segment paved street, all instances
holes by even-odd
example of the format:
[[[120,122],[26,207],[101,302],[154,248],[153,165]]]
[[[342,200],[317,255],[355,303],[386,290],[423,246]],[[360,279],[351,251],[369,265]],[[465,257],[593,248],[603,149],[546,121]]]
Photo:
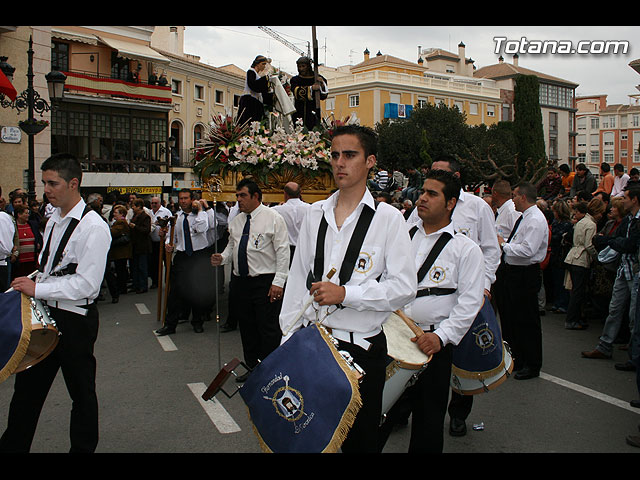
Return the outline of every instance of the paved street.
[[[181,324],[174,335],[158,338],[152,331],[158,327],[156,318],[157,291],[122,296],[119,304],[111,304],[109,294],[100,305],[100,332],[96,346],[98,365],[98,395],[100,403],[100,439],[98,453],[252,453],[261,452],[240,395],[229,398],[220,393],[214,401],[202,402],[200,395],[219,371],[218,342],[215,313],[202,334],[195,334],[188,323]],[[638,433],[640,410],[629,407],[629,400],[637,397],[634,373],[614,370],[613,363],[626,360],[626,352],[616,348],[613,360],[588,360],[580,357],[580,351],[595,348],[602,324],[595,324],[585,331],[564,330],[564,316],[549,314],[543,317],[544,361],[542,377],[525,381],[509,379],[491,393],[475,396],[466,437],[454,438],[445,433],[445,453],[640,453],[640,449],[626,445],[625,436]],[[32,452],[68,452],[68,426],[71,403],[59,373],[43,410]],[[242,358],[239,331],[220,334],[220,357],[223,364],[236,357]],[[406,452],[410,426],[393,431],[384,453]],[[4,430],[13,384],[13,376],[0,385],[0,428]],[[226,319],[226,295],[220,295],[218,311],[222,322]],[[236,386],[231,380],[225,388],[230,394]],[[472,430],[473,424],[483,424],[483,430]]]

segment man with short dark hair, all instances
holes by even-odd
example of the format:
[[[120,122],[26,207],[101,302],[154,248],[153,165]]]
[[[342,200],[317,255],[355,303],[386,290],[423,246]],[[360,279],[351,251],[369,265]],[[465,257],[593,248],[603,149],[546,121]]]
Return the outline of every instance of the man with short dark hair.
[[[541,285],[540,264],[546,256],[548,243],[548,222],[536,203],[537,195],[535,187],[529,183],[523,183],[514,188],[513,199],[516,210],[522,214],[516,223],[508,239],[499,236],[499,241],[503,254],[503,260],[497,275],[503,275],[502,280],[496,284],[503,287],[496,290],[496,297],[502,297],[498,303],[498,307],[503,337],[512,349],[516,373],[514,379],[530,379],[538,376],[542,363],[542,336],[540,316],[538,305],[538,293]]]
[[[370,170],[376,164],[377,136],[371,128],[350,125],[337,128],[333,135],[331,147],[331,161],[334,179],[338,190],[327,199],[313,203],[301,226],[298,246],[292,263],[280,318],[284,342],[298,330],[321,318],[338,341],[340,350],[346,350],[366,373],[359,387],[362,405],[342,447],[343,452],[374,453],[378,451],[377,433],[382,413],[382,401],[388,360],[386,339],[382,325],[395,310],[403,307],[415,297],[417,287],[416,272],[413,260],[407,253],[412,248],[403,217],[397,208],[385,203],[377,204],[367,187],[367,180]],[[353,248],[357,254],[355,264],[345,260],[347,250],[352,238],[362,227],[362,248]],[[313,295],[314,301],[298,322],[294,322],[309,294]],[[327,282],[326,275],[333,267],[337,273]],[[322,252],[323,257],[316,262],[316,252]],[[370,224],[361,223],[362,218],[370,218]]]
[[[280,345],[281,333],[278,318],[282,302],[282,297],[289,269],[290,255],[287,226],[283,218],[277,211],[262,204],[262,192],[256,182],[245,177],[236,185],[236,195],[240,212],[229,224],[229,241],[224,251],[211,255],[211,265],[218,266],[233,263],[232,278],[235,304],[232,309],[238,318],[245,363],[250,369],[254,368]],[[249,372],[235,379],[242,383],[249,376]]]
[[[576,166],[576,172],[569,195],[570,197],[574,197],[580,192],[584,192],[591,194],[597,189],[595,178],[586,166],[585,164],[581,163]]]
[[[192,315],[191,325],[195,333],[203,333],[203,323],[208,315],[208,308],[211,302],[206,296],[213,291],[211,285],[207,285],[208,281],[203,278],[195,278],[203,273],[207,274],[209,247],[207,235],[209,224],[208,216],[194,196],[192,190],[184,189],[178,192],[178,199],[180,207],[175,224],[173,238],[166,232],[170,225],[161,230],[165,237],[165,250],[170,253],[175,251],[170,277],[170,288],[167,301],[167,316],[163,326],[155,332],[160,336],[175,333],[180,316],[191,309]]]
[[[402,310],[425,332],[414,340],[424,353],[432,356],[426,370],[419,375],[415,384],[411,386],[389,412],[380,433],[381,450],[396,419],[402,420],[410,411],[412,420],[409,453],[442,453],[444,441],[443,436],[443,427],[447,410],[453,354],[453,347],[461,341],[474,321],[483,304],[485,266],[481,248],[468,237],[455,231],[451,218],[461,191],[459,179],[452,173],[445,170],[431,170],[426,179],[416,206],[420,220],[412,228],[411,256],[414,260],[416,271],[420,269],[441,236],[450,238],[422,279],[418,278],[417,298]],[[438,272],[446,272],[443,279]]]
[[[611,173],[609,163],[603,162],[600,167],[601,179],[597,189],[594,191],[594,197],[597,193],[604,192],[609,195],[610,195],[614,185],[614,177]]]
[[[70,154],[57,154],[47,159],[41,166],[45,194],[55,209],[46,226],[44,234],[45,245],[39,258],[40,272],[34,281],[27,277],[16,278],[11,284],[14,289],[42,301],[47,305],[61,335],[56,348],[45,359],[22,372],[16,374],[14,392],[10,407],[7,429],[0,440],[0,452],[29,452],[41,410],[58,371],[62,369],[68,392],[73,402],[70,425],[71,452],[94,452],[98,442],[98,404],[95,387],[96,375],[96,361],[93,351],[98,332],[98,311],[96,301],[104,274],[111,238],[109,227],[99,214],[85,204],[80,194],[82,171],[79,161]]]
[[[624,197],[624,192],[630,177],[624,171],[624,166],[620,163],[614,164],[614,172],[613,187],[611,191],[611,197]]]

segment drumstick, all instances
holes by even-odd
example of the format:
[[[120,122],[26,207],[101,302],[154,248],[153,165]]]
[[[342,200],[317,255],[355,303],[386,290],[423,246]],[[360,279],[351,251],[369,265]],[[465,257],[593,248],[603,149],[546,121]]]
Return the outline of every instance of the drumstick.
[[[32,279],[39,273],[39,270],[37,270],[31,273],[32,274],[27,275],[27,278]],[[9,289],[4,292],[4,293],[8,293],[14,290],[13,286],[12,288],[11,286]]]
[[[283,336],[286,336],[293,327],[300,319],[304,313],[314,300],[314,296],[309,295],[302,308],[299,312],[294,319],[283,333]],[[326,278],[327,280],[331,279],[335,273],[337,269],[333,268],[327,273]]]
[[[419,337],[424,333],[420,327],[410,318],[400,310],[396,310],[394,313],[398,315],[409,327],[417,337]]]

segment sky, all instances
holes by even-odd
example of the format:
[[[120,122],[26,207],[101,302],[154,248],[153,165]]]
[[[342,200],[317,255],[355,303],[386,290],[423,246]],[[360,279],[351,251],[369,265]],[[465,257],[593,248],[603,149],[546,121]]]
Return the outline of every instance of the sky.
[[[577,96],[606,94],[608,104],[630,104],[628,95],[639,94],[640,74],[628,66],[630,62],[640,58],[640,27],[636,26],[365,26],[316,26],[319,62],[329,67],[357,64],[364,60],[363,53],[367,48],[373,57],[378,51],[410,61],[417,61],[419,48],[440,48],[457,54],[459,42],[465,43],[466,56],[474,59],[477,69],[497,63],[501,54],[507,62],[512,62],[513,52],[518,52],[520,66],[579,84],[576,91]],[[184,52],[200,56],[202,62],[215,66],[233,64],[244,70],[249,68],[252,60],[259,54],[271,57],[273,65],[289,73],[296,74],[295,62],[300,55],[256,26],[185,26]],[[312,44],[312,26],[266,26],[305,53]],[[606,52],[606,41],[626,42],[626,54],[621,46],[616,53],[612,47]],[[555,43],[559,50],[555,53],[540,53],[544,41],[548,45]],[[578,47],[588,50],[592,53],[562,53]]]

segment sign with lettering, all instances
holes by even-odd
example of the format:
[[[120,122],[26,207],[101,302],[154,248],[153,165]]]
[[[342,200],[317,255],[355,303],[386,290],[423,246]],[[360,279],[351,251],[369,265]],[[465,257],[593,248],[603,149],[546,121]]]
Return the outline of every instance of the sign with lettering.
[[[21,131],[19,127],[7,126],[2,126],[0,132],[0,140],[4,143],[14,143],[16,144],[21,142]]]

